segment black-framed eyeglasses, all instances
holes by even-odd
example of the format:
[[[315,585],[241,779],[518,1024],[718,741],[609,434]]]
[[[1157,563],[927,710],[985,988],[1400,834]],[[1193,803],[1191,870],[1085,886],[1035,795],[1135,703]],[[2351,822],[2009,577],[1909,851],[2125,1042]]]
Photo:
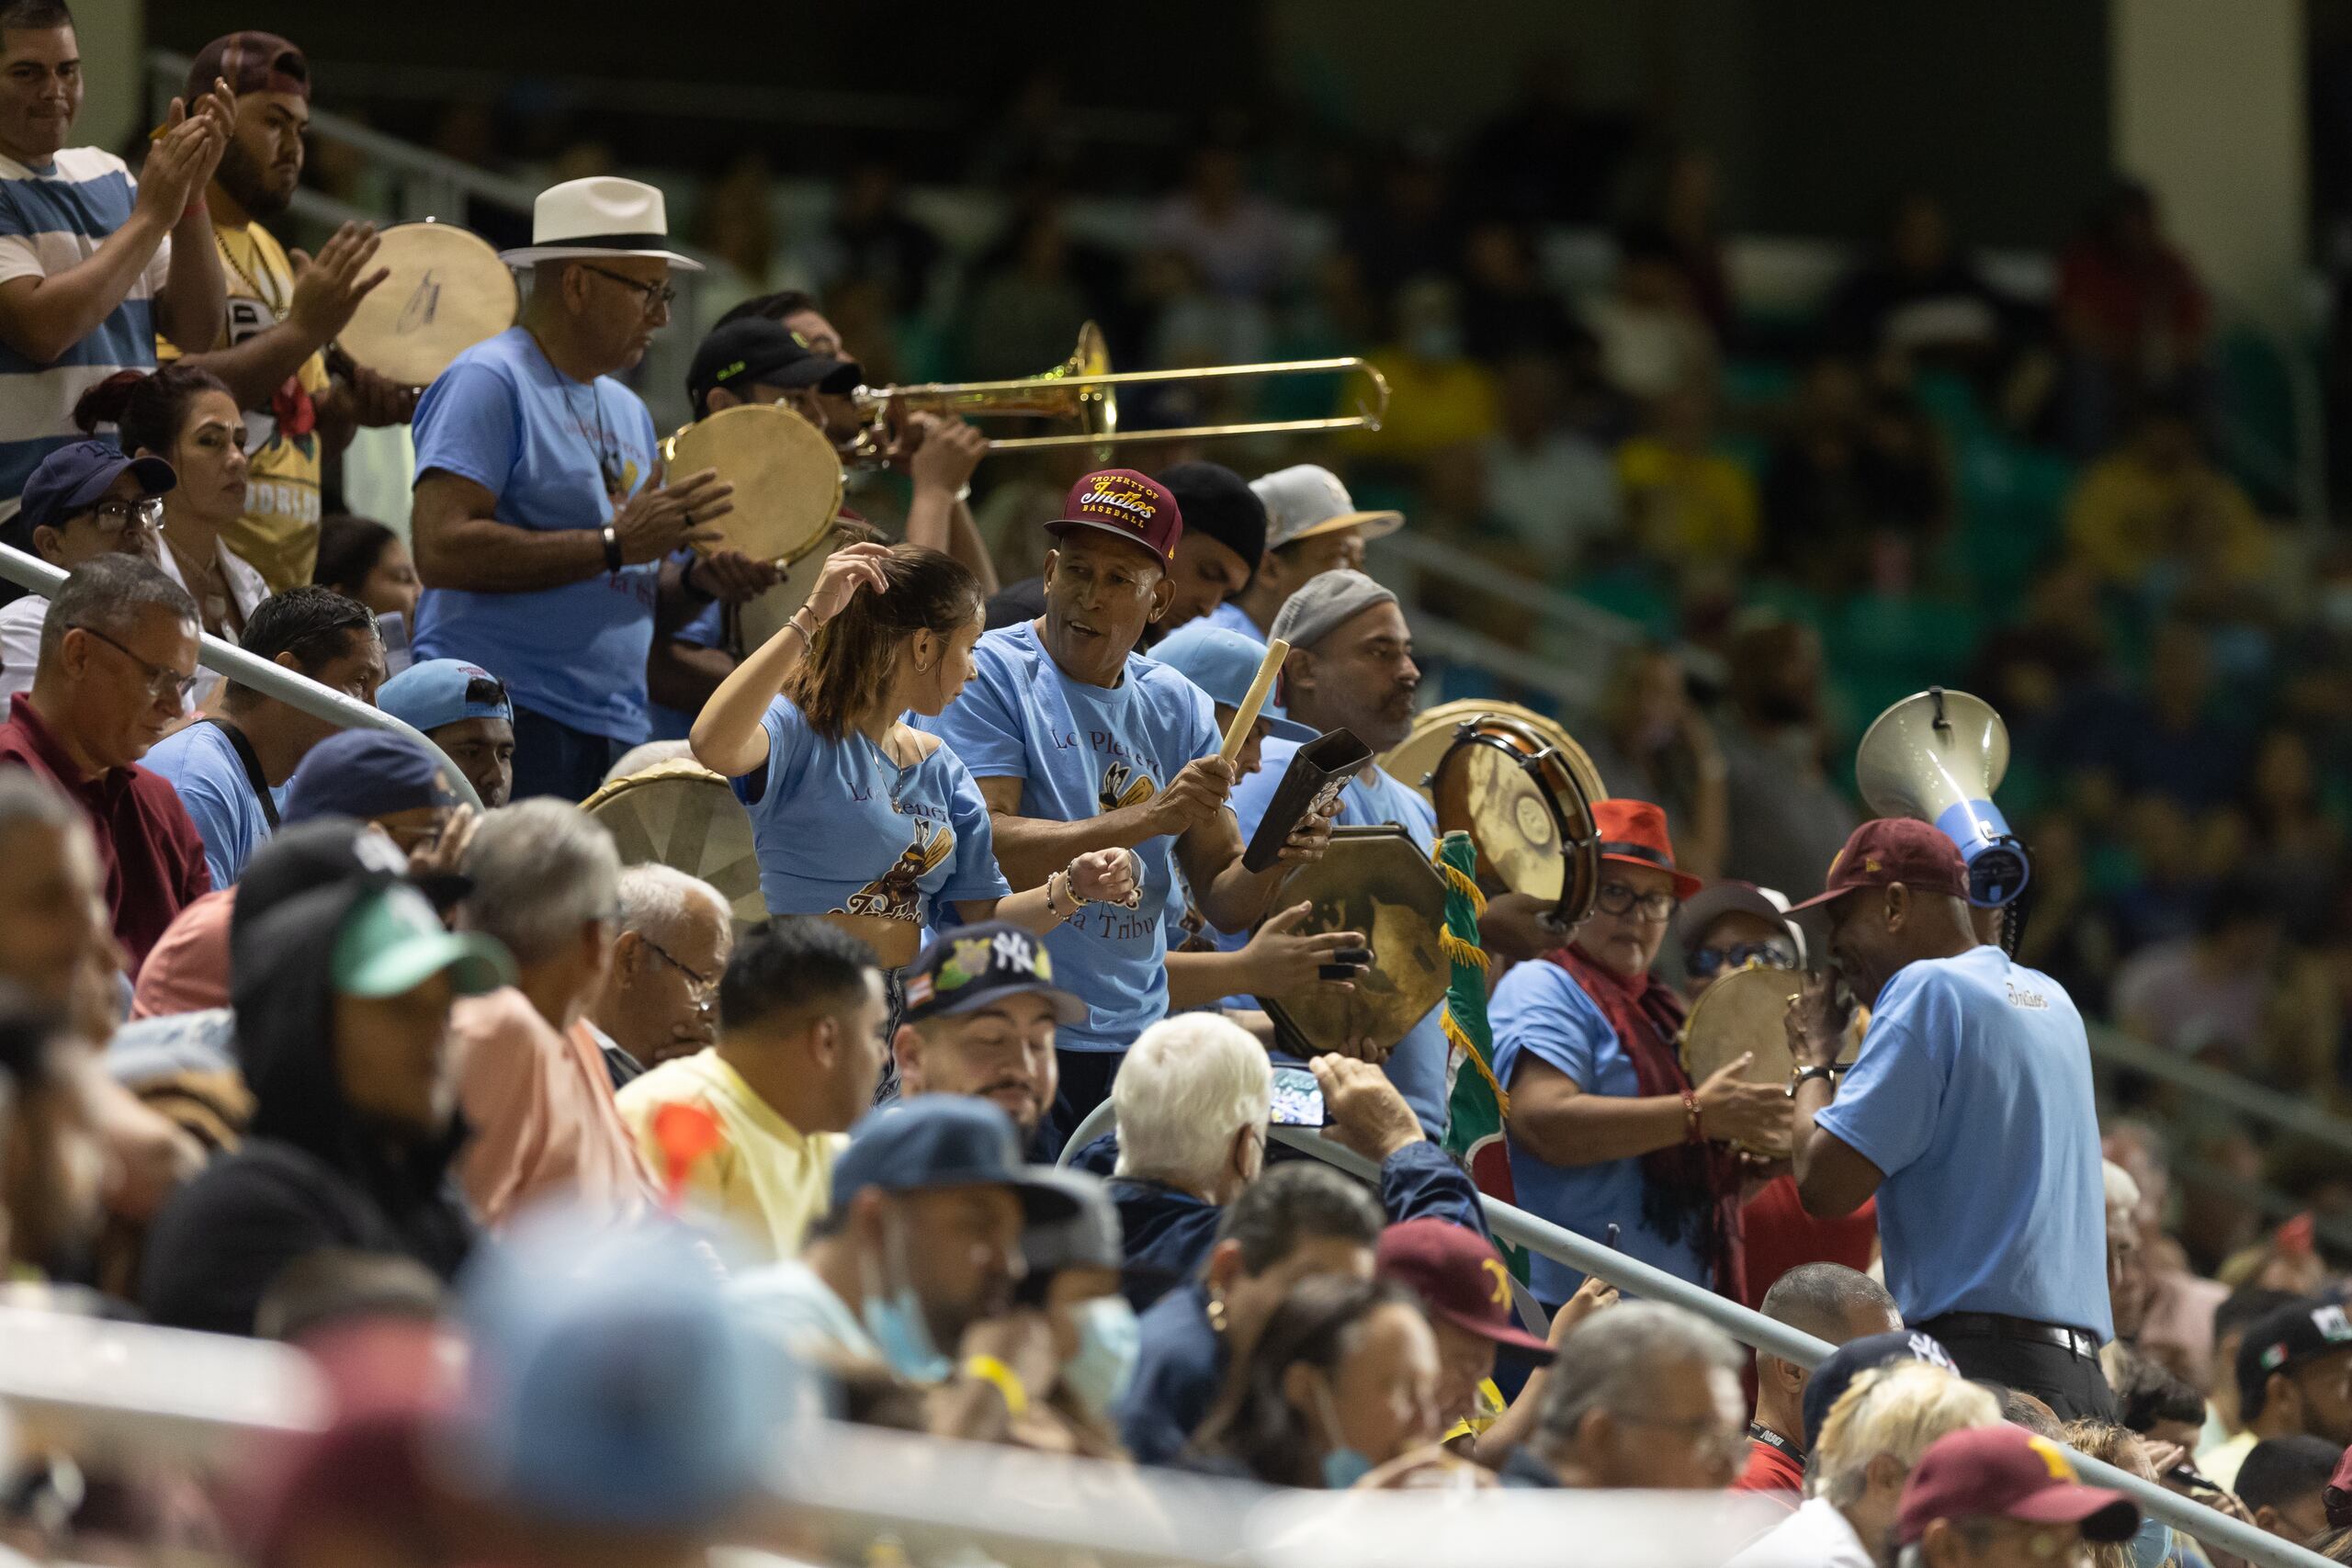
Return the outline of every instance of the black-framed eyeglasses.
[[[1596,908],[1611,916],[1623,917],[1638,909],[1642,919],[1661,922],[1670,919],[1678,902],[1670,892],[1639,894],[1625,883],[1609,882],[1600,886],[1596,897]]]
[[[85,624],[74,624],[66,629],[83,631],[116,650],[137,665],[146,674],[148,694],[158,705],[167,702],[184,709],[201,672],[182,676],[166,667],[149,661],[113,637]]]
[[[707,976],[676,958],[659,944],[639,932],[639,942],[663,962],[684,976],[688,982],[690,994],[706,1006],[718,989],[718,979],[715,976]]]
[[[90,509],[88,513],[101,536],[112,539],[130,534],[150,534],[161,529],[164,504],[160,497],[148,497],[135,501],[104,500]]]
[[[582,263],[583,269],[636,291],[640,297],[644,312],[649,315],[673,305],[678,297],[674,286],[665,282],[655,283],[640,280],[593,265]]]
[[[1796,968],[1795,954],[1788,943],[1769,940],[1722,947],[1702,947],[1690,953],[1687,968],[1693,976],[1706,977],[1726,969],[1735,971],[1753,965],[1770,969],[1788,970]]]

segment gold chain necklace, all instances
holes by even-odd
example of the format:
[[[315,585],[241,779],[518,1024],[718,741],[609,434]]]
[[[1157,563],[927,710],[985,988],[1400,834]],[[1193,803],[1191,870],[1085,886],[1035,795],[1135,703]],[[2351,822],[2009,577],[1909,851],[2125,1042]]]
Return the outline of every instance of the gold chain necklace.
[[[281,323],[286,318],[291,300],[280,300],[274,288],[265,288],[261,282],[235,258],[222,239],[220,228],[215,226],[213,235],[217,250],[222,261],[251,291],[251,296],[271,311],[275,320]],[[257,259],[260,254],[257,244],[254,252]]]

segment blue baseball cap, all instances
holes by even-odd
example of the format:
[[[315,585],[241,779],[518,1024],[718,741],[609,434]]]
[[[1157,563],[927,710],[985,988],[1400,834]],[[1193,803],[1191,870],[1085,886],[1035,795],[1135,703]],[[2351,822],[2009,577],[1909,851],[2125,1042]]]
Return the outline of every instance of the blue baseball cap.
[[[336,816],[368,819],[411,808],[455,807],[459,800],[447,780],[444,760],[407,736],[378,729],[349,729],[334,734],[310,750],[289,780],[279,817],[284,825]]]
[[[54,526],[97,503],[124,471],[134,475],[147,496],[159,496],[176,487],[176,473],[166,460],[156,457],[129,457],[112,442],[91,439],[72,442],[49,453],[27,479],[20,498],[19,525],[28,534],[33,526]]]
[[[1899,1362],[1918,1361],[1939,1366],[1957,1376],[1962,1375],[1947,1349],[1934,1337],[1917,1329],[1905,1329],[1862,1337],[1844,1344],[1813,1369],[1802,1399],[1805,1447],[1809,1453],[1817,1444],[1820,1433],[1834,1405],[1862,1371]]]
[[[1266,647],[1230,628],[1213,626],[1204,617],[1179,627],[1149,650],[1148,657],[1178,671],[1206,693],[1215,703],[1237,709],[1242,705],[1266,653]],[[1276,714],[1270,703],[1264,715],[1272,737],[1304,743],[1318,738],[1316,730]]]
[[[1078,1215],[1081,1203],[1050,1168],[1028,1167],[1023,1160],[1019,1135],[1010,1117],[991,1101],[954,1094],[926,1094],[870,1112],[852,1129],[848,1145],[836,1158],[832,1170],[831,1206],[838,1213],[865,1189],[904,1194],[976,1186],[1004,1186],[1021,1201],[1027,1224],[1057,1224]]]
[[[503,683],[483,668],[459,660],[437,659],[415,663],[383,683],[378,693],[377,706],[423,732],[473,718],[500,718],[513,723],[512,699]]]
[[[458,1314],[471,1349],[467,1398],[441,1452],[446,1480],[530,1518],[629,1529],[694,1530],[713,1528],[756,1492],[784,1428],[801,1407],[802,1384],[784,1351],[727,1310],[715,1260],[682,1225],[662,1219],[628,1228],[570,1209],[526,1214],[498,1247],[481,1247],[460,1282]]]

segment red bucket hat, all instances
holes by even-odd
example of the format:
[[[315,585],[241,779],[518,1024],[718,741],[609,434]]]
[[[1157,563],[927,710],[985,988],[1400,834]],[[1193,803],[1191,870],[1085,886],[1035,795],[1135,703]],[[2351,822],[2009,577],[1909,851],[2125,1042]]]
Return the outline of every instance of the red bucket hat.
[[[1652,803],[1629,799],[1606,799],[1594,803],[1592,810],[1602,859],[1668,872],[1673,878],[1677,901],[1690,898],[1704,886],[1703,880],[1677,868],[1663,808]]]

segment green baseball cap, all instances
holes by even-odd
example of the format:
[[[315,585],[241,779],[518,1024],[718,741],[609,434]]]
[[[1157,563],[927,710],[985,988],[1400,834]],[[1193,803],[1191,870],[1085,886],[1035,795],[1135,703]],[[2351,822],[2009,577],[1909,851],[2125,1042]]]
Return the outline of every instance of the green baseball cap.
[[[509,954],[498,941],[480,933],[447,931],[424,896],[413,887],[396,884],[362,896],[348,915],[335,942],[332,958],[333,984],[341,994],[380,999],[411,991],[435,974],[448,971],[458,995],[478,995],[514,982],[515,972]]]

